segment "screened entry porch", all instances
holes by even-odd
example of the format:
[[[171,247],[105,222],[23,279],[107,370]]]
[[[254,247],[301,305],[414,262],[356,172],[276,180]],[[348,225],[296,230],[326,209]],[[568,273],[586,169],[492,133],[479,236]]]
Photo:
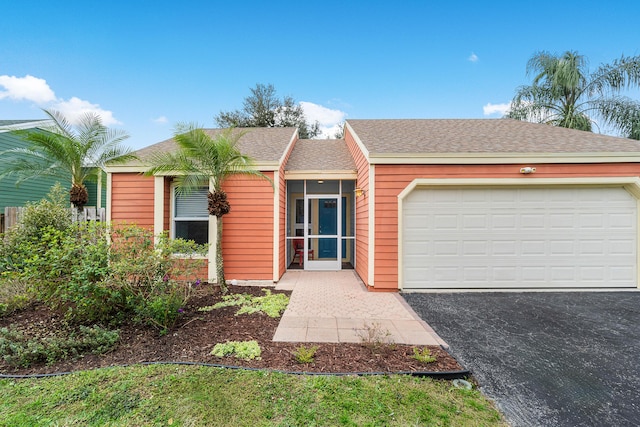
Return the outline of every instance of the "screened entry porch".
[[[319,180],[287,180],[287,263],[288,269],[321,270],[330,270],[353,269],[355,262],[354,256],[355,238],[355,180]]]

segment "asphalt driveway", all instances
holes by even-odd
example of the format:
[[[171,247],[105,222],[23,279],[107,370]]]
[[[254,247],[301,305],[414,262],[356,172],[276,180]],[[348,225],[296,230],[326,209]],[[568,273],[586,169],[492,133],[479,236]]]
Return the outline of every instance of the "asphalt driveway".
[[[640,292],[611,292],[515,293],[472,293],[404,294],[406,301],[450,346],[450,351],[478,380],[484,393],[494,400],[512,426],[640,426]]]

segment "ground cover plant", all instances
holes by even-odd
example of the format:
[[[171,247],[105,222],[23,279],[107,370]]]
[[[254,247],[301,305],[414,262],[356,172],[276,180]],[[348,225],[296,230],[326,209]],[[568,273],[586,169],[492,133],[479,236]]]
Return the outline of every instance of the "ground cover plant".
[[[190,366],[157,365],[112,368],[81,372],[67,376],[24,380],[0,379],[0,426],[67,425],[102,426],[320,426],[417,426],[506,426],[493,405],[476,390],[457,389],[451,382],[397,375],[360,377],[352,376],[300,376],[261,371],[249,371]]]

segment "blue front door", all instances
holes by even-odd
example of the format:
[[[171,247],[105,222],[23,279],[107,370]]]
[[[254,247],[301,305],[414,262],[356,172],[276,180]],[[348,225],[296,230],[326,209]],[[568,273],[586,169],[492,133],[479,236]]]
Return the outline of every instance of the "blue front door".
[[[337,202],[336,198],[318,199],[319,229],[319,236],[336,236],[338,233],[337,226],[338,228]],[[321,259],[325,258],[334,259],[337,257],[337,238],[321,238],[318,240],[319,258]]]

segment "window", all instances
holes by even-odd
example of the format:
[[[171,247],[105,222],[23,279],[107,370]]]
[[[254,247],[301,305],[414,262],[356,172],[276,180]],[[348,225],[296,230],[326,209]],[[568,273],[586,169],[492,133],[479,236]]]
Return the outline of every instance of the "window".
[[[178,193],[174,187],[174,204],[173,220],[174,230],[173,237],[192,240],[199,244],[204,244],[208,243],[208,226],[209,222],[208,203],[208,188],[203,187],[187,193]]]

